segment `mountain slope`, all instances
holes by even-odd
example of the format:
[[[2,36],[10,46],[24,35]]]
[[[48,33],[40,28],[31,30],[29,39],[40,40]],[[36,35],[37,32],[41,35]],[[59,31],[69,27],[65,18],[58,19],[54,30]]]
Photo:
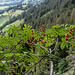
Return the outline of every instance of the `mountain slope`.
[[[56,24],[60,23],[61,24],[68,24],[66,23],[71,24],[75,24],[75,12],[74,14],[75,10],[75,0],[65,0],[67,1],[63,0],[45,0],[44,2],[39,5],[34,6],[29,9],[21,14],[20,16],[12,18],[11,20],[10,18],[10,21],[5,24],[5,25],[10,24],[14,22],[16,21],[14,20],[18,20],[19,18],[19,20],[24,19],[24,20],[23,24],[19,24],[22,26],[25,24],[28,24],[29,26],[29,24],[33,26],[34,29],[35,27],[35,29],[40,25],[44,25],[48,28],[49,28],[55,23]],[[12,20],[13,19],[13,22]]]
[[[15,6],[19,5],[20,4],[30,4],[34,5],[39,4],[45,0],[0,0],[0,13],[2,13],[7,10],[7,9],[12,7]]]

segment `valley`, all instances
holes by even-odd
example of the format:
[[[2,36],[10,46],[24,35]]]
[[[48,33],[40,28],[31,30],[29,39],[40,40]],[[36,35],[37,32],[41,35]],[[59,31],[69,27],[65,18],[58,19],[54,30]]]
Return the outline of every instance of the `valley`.
[[[5,27],[4,25],[5,23],[11,19],[11,18],[16,17],[20,15],[25,11],[28,11],[26,10],[32,6],[33,5],[28,5],[24,4],[26,5],[22,4],[24,5],[20,5],[16,7],[16,5],[14,10],[14,7],[10,9],[8,9],[8,11],[1,14],[0,15],[0,27],[4,26],[4,28],[2,28],[2,30],[3,32],[7,30],[8,28],[7,29],[8,23]],[[17,26],[19,26],[21,21],[22,24],[23,22],[23,20],[18,20],[12,23],[13,24],[15,25],[17,22]],[[20,7],[21,7],[21,8],[20,9]],[[10,23],[10,25],[11,25],[11,24]]]
[[[45,0],[18,0],[18,1],[17,0],[10,0],[10,1],[9,0],[0,0],[0,27],[3,26],[7,21],[9,21],[11,18],[16,17],[19,15],[21,15],[25,11],[27,11],[28,10],[28,8],[32,7],[33,5],[35,5],[35,4],[39,4]],[[15,23],[18,22],[18,25],[17,26],[19,26],[21,21],[18,20],[18,21],[15,22],[11,24],[15,24]],[[6,26],[2,31],[5,31],[7,28]],[[24,19],[22,20],[22,23],[23,23]],[[29,4],[28,3],[29,3]],[[18,4],[18,5],[17,4]],[[19,21],[19,22],[18,21]]]
[[[9,0],[11,1],[7,0],[1,0],[0,3],[0,11],[5,10],[5,12],[8,8],[19,5],[20,4],[28,4],[29,3],[34,5],[39,4],[45,0]]]
[[[9,1],[9,0],[0,0],[0,27],[4,25],[7,21],[9,21],[10,19],[14,17],[17,17],[18,15],[21,15],[24,11],[27,11],[29,7],[29,8],[32,7],[33,5],[39,4],[45,0],[11,0]],[[19,20],[15,22],[13,24],[15,24],[15,23],[18,22],[18,25],[17,26],[19,26],[20,25],[20,21]],[[7,29],[7,27],[4,28],[2,31],[5,31]],[[23,21],[24,21],[24,18]],[[18,21],[19,21],[19,22]],[[1,28],[0,29],[1,29]]]

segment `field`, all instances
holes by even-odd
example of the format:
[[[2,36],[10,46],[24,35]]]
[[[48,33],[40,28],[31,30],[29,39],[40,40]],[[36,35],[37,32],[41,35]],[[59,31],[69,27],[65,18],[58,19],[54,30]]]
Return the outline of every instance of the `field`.
[[[14,0],[13,1],[11,0],[9,1],[3,1],[5,2],[1,1],[0,2],[0,10],[5,10],[5,9],[10,7],[11,5],[11,7],[17,5],[17,3],[23,1],[21,0],[16,1]]]
[[[1,26],[7,21],[9,21],[9,16],[4,16],[6,17],[2,17],[0,20],[0,26]],[[24,20],[23,18],[22,20],[18,20],[8,25],[10,25],[14,25],[18,26],[25,21]],[[8,26],[7,28],[8,24],[7,26],[5,26],[2,30],[3,32],[7,30],[8,30]]]
[[[20,0],[16,1],[18,0],[14,1],[16,0],[10,1],[12,0],[8,1],[5,1],[0,3],[0,5],[9,4],[14,3],[22,1]]]
[[[20,20],[18,20],[4,27],[2,30],[4,33],[7,29],[8,31],[8,26],[11,25],[16,25],[17,27],[22,23],[24,22],[24,19]]]
[[[23,12],[23,10],[15,10],[17,11],[10,10],[9,12],[5,12],[2,14],[0,14],[0,26],[2,26],[5,22],[9,20],[9,18],[12,18],[13,16],[17,16]]]
[[[2,26],[5,22],[9,20],[9,16],[4,16],[0,18],[0,26]]]
[[[0,18],[0,24],[4,23],[3,22],[2,18],[1,20]]]
[[[24,8],[28,5],[22,5],[23,9]]]
[[[10,6],[0,6],[0,10],[3,10],[9,7]]]
[[[23,20],[25,19],[20,19],[22,20],[18,20],[14,22],[11,24],[10,25],[14,24],[12,25],[14,25],[18,26],[25,21]]]
[[[10,15],[14,16],[15,14],[15,16],[20,14],[24,11],[22,10],[18,10],[14,11],[12,10],[8,12],[8,15]]]
[[[2,14],[0,14],[2,17],[2,15],[7,16],[16,16],[22,13],[24,11],[22,10],[17,10],[15,11],[11,10],[7,12],[5,12]]]
[[[6,2],[0,3],[0,5],[9,4],[15,1],[8,1],[10,2]]]

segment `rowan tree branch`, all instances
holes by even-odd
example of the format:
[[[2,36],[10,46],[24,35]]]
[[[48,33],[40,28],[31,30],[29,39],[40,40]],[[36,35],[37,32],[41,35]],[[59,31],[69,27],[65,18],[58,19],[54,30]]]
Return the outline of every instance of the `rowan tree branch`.
[[[53,75],[53,61],[49,61],[51,62],[51,66],[50,69],[51,67],[50,74],[51,75]]]
[[[24,42],[20,42],[22,43],[26,43],[32,45],[38,46],[45,50],[49,53],[50,53],[50,51],[44,47],[37,44],[30,43]],[[55,48],[51,51],[54,51],[56,49],[56,45]]]
[[[21,39],[17,44],[13,45],[12,49],[8,52],[9,54],[12,50],[13,51],[14,48],[19,44],[21,44],[19,43],[23,40]],[[0,60],[4,59],[5,57],[4,55],[1,59],[0,57]]]

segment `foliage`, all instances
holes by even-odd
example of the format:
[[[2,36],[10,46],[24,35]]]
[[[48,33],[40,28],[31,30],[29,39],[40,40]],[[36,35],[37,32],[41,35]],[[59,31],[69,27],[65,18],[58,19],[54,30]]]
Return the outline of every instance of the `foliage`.
[[[50,63],[50,61],[53,61],[54,65],[54,72],[59,72],[58,68],[63,72],[65,64],[64,66],[63,64],[66,62],[63,61],[62,63],[63,58],[64,60],[68,61],[69,60],[65,58],[70,55],[68,54],[71,53],[74,50],[75,46],[74,47],[75,41],[74,43],[75,39],[75,30],[74,32],[75,25],[63,25],[65,24],[59,25],[61,24],[52,26],[52,28],[50,29],[46,29],[45,26],[40,27],[39,25],[39,31],[34,31],[36,30],[32,29],[32,26],[28,26],[25,24],[24,23],[24,27],[22,30],[21,27],[18,27],[18,28],[15,26],[10,26],[8,31],[3,35],[0,35],[0,70],[2,70],[10,74],[13,73],[11,74],[15,75],[13,74],[18,75],[29,73],[34,73],[33,68],[35,68],[39,66],[37,65],[41,66],[45,64],[47,69],[46,69],[50,74],[50,70],[49,66],[51,66],[50,64],[46,64],[46,63]],[[62,68],[60,69],[60,64],[62,64],[63,65]],[[69,49],[71,46],[72,48],[71,52],[70,51]],[[70,62],[66,63],[68,64]],[[67,36],[67,40],[66,38]]]

